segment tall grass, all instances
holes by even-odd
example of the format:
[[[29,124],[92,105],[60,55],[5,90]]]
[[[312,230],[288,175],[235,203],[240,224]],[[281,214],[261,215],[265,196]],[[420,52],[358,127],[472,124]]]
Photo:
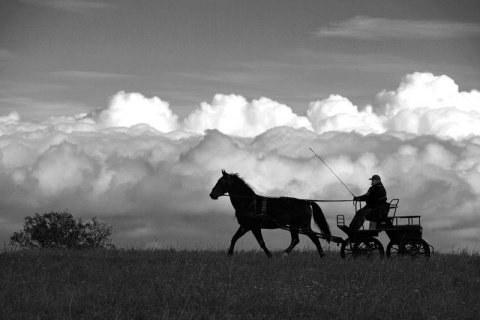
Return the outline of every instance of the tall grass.
[[[264,252],[254,251],[237,252],[232,258],[227,258],[225,252],[212,250],[204,251],[160,250],[153,251],[127,250],[66,251],[57,249],[0,253],[0,319],[15,319],[480,319],[480,256],[473,254],[436,254],[428,260],[394,259],[374,260],[342,260],[337,252],[330,252],[322,260],[314,251],[296,251],[284,260],[277,251],[273,259],[266,259]]]

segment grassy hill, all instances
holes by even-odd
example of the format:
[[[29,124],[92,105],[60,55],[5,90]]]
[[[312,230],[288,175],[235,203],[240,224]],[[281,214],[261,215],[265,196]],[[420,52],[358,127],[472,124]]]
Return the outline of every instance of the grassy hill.
[[[428,260],[395,259],[369,260],[362,259],[342,260],[338,252],[330,252],[321,260],[314,251],[294,251],[286,260],[276,251],[273,259],[267,260],[263,252],[255,251],[238,252],[231,258],[227,258],[225,252],[212,250],[204,251],[161,250],[154,251],[122,250],[68,251],[64,250],[28,250],[0,253],[0,319],[275,319],[480,319],[480,256],[476,254],[435,254]]]

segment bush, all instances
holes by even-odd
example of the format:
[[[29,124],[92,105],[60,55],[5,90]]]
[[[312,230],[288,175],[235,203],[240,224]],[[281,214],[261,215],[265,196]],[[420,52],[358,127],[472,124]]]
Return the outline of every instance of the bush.
[[[53,212],[41,214],[36,213],[34,217],[26,217],[23,231],[15,232],[10,239],[12,245],[24,248],[87,248],[92,249],[112,246],[109,239],[111,235],[112,227],[106,223],[100,222],[95,218],[87,222],[83,222],[80,218],[77,222],[70,213],[64,212],[60,213],[51,211]]]

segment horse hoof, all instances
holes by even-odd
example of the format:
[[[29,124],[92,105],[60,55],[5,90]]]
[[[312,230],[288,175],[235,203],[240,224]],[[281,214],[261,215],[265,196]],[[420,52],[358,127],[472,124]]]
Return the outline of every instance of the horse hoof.
[[[322,259],[325,255],[325,253],[323,252],[322,253],[321,251],[320,256]]]
[[[286,252],[285,251],[282,255],[283,258],[287,258],[289,254]]]

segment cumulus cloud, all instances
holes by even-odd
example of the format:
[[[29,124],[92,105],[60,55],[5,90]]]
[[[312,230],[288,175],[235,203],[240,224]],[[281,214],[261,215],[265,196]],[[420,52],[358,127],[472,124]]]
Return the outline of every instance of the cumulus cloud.
[[[312,123],[314,130],[319,133],[331,131],[342,131],[346,132],[355,131],[366,134],[371,133],[380,133],[385,131],[382,119],[372,112],[372,108],[368,107],[365,111],[359,112],[357,107],[352,104],[348,99],[338,95],[331,95],[326,99],[319,101],[310,103],[309,107],[307,111],[307,116]]]
[[[178,245],[184,247],[209,246],[226,246],[237,227],[232,208],[226,197],[214,202],[207,196],[223,170],[240,174],[259,194],[273,196],[290,196],[313,199],[350,199],[351,195],[328,169],[308,149],[314,148],[357,196],[367,190],[372,173],[382,176],[390,198],[401,198],[399,214],[423,214],[424,238],[439,250],[460,247],[478,248],[480,236],[471,231],[480,229],[478,214],[480,210],[480,143],[477,91],[461,92],[451,78],[416,72],[403,78],[398,89],[380,92],[371,106],[360,109],[344,97],[333,95],[310,104],[304,117],[297,115],[287,106],[266,98],[250,101],[235,95],[216,95],[211,103],[201,103],[195,111],[182,121],[170,110],[169,104],[156,97],[148,98],[140,94],[119,92],[104,109],[85,114],[53,118],[40,123],[25,122],[16,112],[0,118],[0,183],[1,241],[7,242],[9,235],[20,229],[24,217],[39,212],[67,209],[76,216],[88,218],[94,215],[114,225],[114,238],[118,245],[159,246]],[[335,225],[335,214],[345,214],[349,220],[353,215],[352,203],[322,204],[331,226]],[[288,244],[290,235],[281,231],[266,233],[266,243],[272,248],[285,248]],[[256,247],[254,237],[246,236],[240,246]],[[339,229],[334,234],[343,236]]]
[[[385,89],[378,93],[371,105],[360,107],[356,106],[347,98],[336,94],[310,103],[304,116],[298,115],[288,106],[264,97],[250,101],[239,95],[215,95],[211,103],[201,102],[197,108],[183,120],[173,113],[169,104],[158,97],[146,97],[139,93],[131,93],[119,92],[111,98],[109,105],[105,109],[96,110],[87,115],[79,115],[72,117],[64,117],[57,119],[57,126],[63,126],[63,130],[81,130],[88,131],[108,128],[112,129],[121,127],[130,128],[134,126],[141,132],[152,128],[163,133],[188,134],[203,134],[205,130],[216,129],[226,134],[242,137],[255,137],[270,129],[283,126],[298,129],[304,128],[321,134],[329,131],[340,132],[356,132],[363,135],[384,133],[394,131],[425,135],[433,135],[443,138],[460,140],[470,136],[479,135],[480,106],[480,92],[476,90],[460,91],[458,85],[449,76],[415,72],[405,76],[395,90]],[[6,117],[4,121],[15,121],[15,115]]]
[[[287,126],[295,128],[311,128],[309,121],[304,117],[298,116],[293,113],[290,107],[263,97],[250,103],[243,96],[233,95],[226,95],[216,94],[211,104],[206,103],[202,103],[199,108],[189,115],[185,122],[185,129],[195,132],[200,133],[207,129],[218,129],[223,132],[228,134],[242,136],[255,136],[271,128],[282,126]]]
[[[480,92],[474,90],[470,92],[459,92],[459,88],[452,78],[444,75],[440,76],[436,76],[430,73],[422,73],[416,72],[405,76],[396,90],[390,91],[385,90],[379,93],[376,98],[377,104],[384,105],[387,116],[393,116],[402,110],[427,108],[429,109],[455,108],[461,111],[467,112],[472,111],[478,111],[478,104],[480,97]]]
[[[109,107],[93,114],[93,117],[101,127],[130,127],[137,124],[147,124],[161,132],[171,132],[178,128],[178,118],[171,110],[168,103],[163,101],[157,97],[149,99],[138,93],[131,93],[119,92],[111,99]]]
[[[437,76],[430,73],[414,73],[404,77],[396,90],[390,91],[385,90],[376,95],[376,102],[377,110],[384,112],[388,119],[387,124],[387,129],[410,132],[417,134],[429,134],[457,139],[480,134],[480,128],[479,124],[480,118],[480,92],[476,90],[468,92],[460,92],[458,87],[452,79],[445,75]]]

